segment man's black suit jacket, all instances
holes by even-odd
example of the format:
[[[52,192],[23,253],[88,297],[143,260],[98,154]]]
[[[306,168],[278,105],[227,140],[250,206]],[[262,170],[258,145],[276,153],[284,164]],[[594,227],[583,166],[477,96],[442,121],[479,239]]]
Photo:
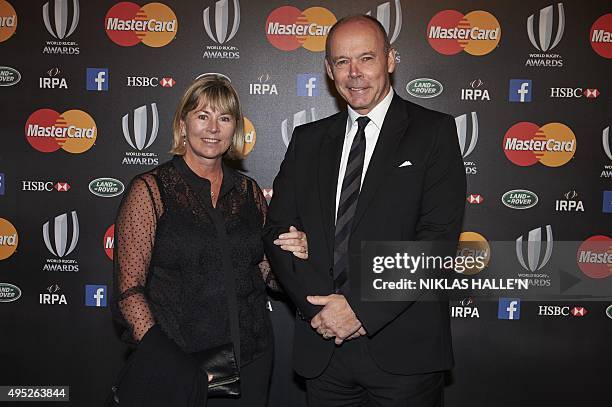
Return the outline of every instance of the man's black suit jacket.
[[[457,241],[461,229],[466,193],[465,173],[454,120],[451,116],[423,108],[394,95],[386,116],[362,186],[353,223],[349,247],[350,254],[358,254],[361,241]],[[332,277],[336,188],[348,113],[344,111],[331,116],[296,128],[275,181],[264,234],[264,242],[268,258],[284,289],[304,317],[296,319],[294,346],[294,367],[299,374],[308,378],[316,377],[325,369],[334,350],[335,342],[323,340],[310,326],[308,321],[321,309],[307,302],[306,295],[327,295],[333,292]],[[390,302],[367,302],[360,299],[359,257],[351,255],[349,269],[350,293],[346,298],[367,332],[367,336],[356,339],[367,341],[370,353],[381,369],[389,372],[403,374],[422,373],[450,369],[453,362],[448,303],[444,301]],[[292,224],[307,234],[309,246],[309,260],[301,260],[271,243]],[[406,160],[412,164],[400,167]]]

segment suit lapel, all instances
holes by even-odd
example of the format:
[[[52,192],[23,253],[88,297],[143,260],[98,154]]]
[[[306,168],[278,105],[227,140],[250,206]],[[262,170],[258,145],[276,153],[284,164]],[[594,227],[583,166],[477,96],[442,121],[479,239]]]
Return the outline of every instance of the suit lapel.
[[[409,122],[409,117],[404,102],[399,96],[395,95],[394,96],[388,110],[371,159],[366,174],[360,193],[355,215],[353,221],[352,230],[354,230],[362,218],[381,184],[383,183],[385,174],[388,170],[392,169],[395,164],[391,158],[397,150],[398,145],[408,126]]]
[[[333,259],[333,249],[335,230],[335,203],[338,175],[348,113],[345,111],[340,113],[328,129],[321,143],[319,155],[318,178],[319,192],[322,220],[328,247],[330,258]]]

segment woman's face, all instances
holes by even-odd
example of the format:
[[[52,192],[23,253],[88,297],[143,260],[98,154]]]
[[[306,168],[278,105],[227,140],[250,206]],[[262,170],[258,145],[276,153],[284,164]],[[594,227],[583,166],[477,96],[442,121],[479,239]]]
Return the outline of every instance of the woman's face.
[[[186,155],[191,155],[197,159],[220,159],[227,151],[232,143],[233,138],[236,126],[236,120],[229,112],[219,112],[212,109],[207,103],[200,103],[197,108],[187,114],[184,120],[181,121],[181,126],[186,136]]]

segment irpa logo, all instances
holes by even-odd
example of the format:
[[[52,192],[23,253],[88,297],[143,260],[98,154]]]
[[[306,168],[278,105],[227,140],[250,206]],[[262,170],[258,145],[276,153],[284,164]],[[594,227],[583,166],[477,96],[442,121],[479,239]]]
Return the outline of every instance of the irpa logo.
[[[229,11],[228,0],[220,0],[215,3],[214,20],[215,31],[214,34],[212,28],[210,21],[210,7],[206,7],[203,13],[203,19],[205,30],[210,39],[219,44],[223,44],[231,40],[237,33],[240,23],[240,6],[238,0],[233,0],[233,14],[234,14],[231,31],[230,30],[228,35],[229,21]]]
[[[69,13],[68,0],[51,0],[44,4],[42,12],[44,24],[48,32],[57,39],[62,40],[73,34],[78,25],[80,12],[78,0],[71,0],[72,8],[71,19]],[[53,8],[49,6],[53,4]]]
[[[381,23],[388,35],[391,43],[394,43],[398,37],[401,31],[402,25],[402,12],[400,0],[394,0],[395,16],[395,26],[391,34],[390,28],[391,12],[390,2],[386,2],[381,4],[377,6],[376,15],[376,19]],[[368,11],[367,15],[371,15],[371,11]]]
[[[288,146],[291,140],[292,134],[294,129],[299,126],[308,123],[312,122],[317,120],[315,112],[315,108],[310,108],[310,118],[306,110],[302,110],[298,112],[293,115],[293,121],[292,128],[290,134],[288,127],[288,120],[286,119],[282,121],[281,126],[281,132],[282,138],[286,146]]]
[[[553,238],[551,225],[547,225],[544,227],[540,227],[529,231],[526,242],[525,243],[522,235],[516,239],[516,252],[519,263],[525,270],[534,272],[543,268],[551,258],[553,246]],[[542,231],[545,228],[546,235],[545,240],[543,240]],[[546,246],[544,250],[542,248],[543,244]]]
[[[129,114],[124,115],[122,119],[122,128],[124,136],[128,144],[134,149],[141,151],[151,146],[156,139],[159,128],[159,120],[157,106],[155,102],[150,104],[152,122],[151,125],[150,133],[148,133],[148,122],[147,105],[141,106],[133,110],[133,121],[132,132],[130,132],[129,119]]]
[[[563,36],[565,24],[564,8],[562,3],[557,3],[558,17],[556,32],[555,34],[553,31],[554,19],[554,9],[553,5],[548,6],[540,10],[538,28],[537,33],[538,31],[537,39],[534,28],[534,14],[530,15],[527,20],[527,30],[530,41],[535,48],[539,51],[546,52],[551,50],[557,46],[561,40]],[[553,38],[553,33],[554,33],[554,41]]]
[[[52,221],[48,221],[44,224],[42,229],[43,239],[48,250],[52,254],[56,257],[65,257],[74,251],[78,242],[79,236],[79,224],[76,211],[71,211],[70,213],[66,213],[56,216]]]
[[[470,112],[471,132],[468,133],[468,118],[467,114],[464,114],[455,118],[455,119],[461,152],[464,159],[472,153],[477,143],[479,130],[478,125],[478,118],[476,112]],[[469,139],[469,144],[468,141],[468,134],[470,134]]]

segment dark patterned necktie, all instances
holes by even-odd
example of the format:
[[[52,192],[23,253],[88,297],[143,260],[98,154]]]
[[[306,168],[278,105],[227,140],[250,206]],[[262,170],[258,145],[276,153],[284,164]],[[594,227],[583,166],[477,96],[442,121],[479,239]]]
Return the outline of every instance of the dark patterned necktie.
[[[367,116],[357,117],[358,129],[351,146],[338,205],[336,221],[334,247],[334,265],[333,269],[334,287],[335,292],[347,294],[349,290],[348,277],[348,244],[350,237],[351,227],[358,201],[360,190],[365,154],[366,147],[365,128],[370,120]]]

